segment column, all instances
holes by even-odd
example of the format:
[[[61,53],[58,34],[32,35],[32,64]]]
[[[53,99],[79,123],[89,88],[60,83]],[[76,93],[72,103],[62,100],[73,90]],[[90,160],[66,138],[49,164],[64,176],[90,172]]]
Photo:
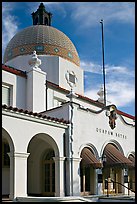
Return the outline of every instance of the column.
[[[118,187],[118,184],[116,183],[116,188],[115,191],[117,195],[119,191]],[[116,181],[117,183],[118,181],[118,172],[116,172]]]
[[[27,159],[29,155],[29,153],[23,153],[11,152],[9,153],[10,161],[10,194],[9,198],[12,200],[16,198],[17,197],[26,197],[27,195]]]
[[[53,158],[55,162],[55,196],[59,196],[61,197],[65,196],[65,190],[64,192],[65,188],[64,175],[64,163],[65,157],[53,157]]]
[[[82,158],[72,158],[72,162],[73,160],[72,164],[73,164],[72,168],[73,170],[72,172],[73,176],[72,174],[73,181],[72,179],[73,186],[73,190],[72,188],[73,194],[73,196],[80,196],[80,192],[81,194],[80,189],[80,162]]]
[[[97,178],[96,169],[91,166],[90,167],[90,193],[94,195],[95,193],[96,195],[97,187]]]
[[[128,169],[124,169],[124,171],[123,169],[124,173],[123,182],[126,187],[130,187],[129,186],[128,183],[129,185],[129,182]],[[126,188],[124,190],[124,194],[128,194],[127,195],[129,194],[129,190]]]

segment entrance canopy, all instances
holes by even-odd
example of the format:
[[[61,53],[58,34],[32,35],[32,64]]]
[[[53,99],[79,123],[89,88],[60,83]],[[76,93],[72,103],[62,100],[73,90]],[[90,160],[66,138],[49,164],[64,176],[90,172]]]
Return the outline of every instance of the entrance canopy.
[[[95,168],[102,168],[102,163],[98,160],[96,158],[91,150],[85,147],[82,151],[81,154],[82,159],[82,163],[84,166],[88,166],[92,165],[94,169]]]
[[[111,144],[107,144],[104,150],[104,155],[106,155],[106,166],[120,167],[125,168],[132,167],[133,165],[133,163],[120,152],[115,146]]]

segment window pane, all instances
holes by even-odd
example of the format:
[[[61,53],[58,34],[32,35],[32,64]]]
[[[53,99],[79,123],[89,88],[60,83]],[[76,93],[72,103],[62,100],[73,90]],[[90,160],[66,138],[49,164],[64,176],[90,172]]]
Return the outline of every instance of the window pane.
[[[5,104],[9,106],[10,104],[10,88],[8,87],[2,86],[2,104]]]

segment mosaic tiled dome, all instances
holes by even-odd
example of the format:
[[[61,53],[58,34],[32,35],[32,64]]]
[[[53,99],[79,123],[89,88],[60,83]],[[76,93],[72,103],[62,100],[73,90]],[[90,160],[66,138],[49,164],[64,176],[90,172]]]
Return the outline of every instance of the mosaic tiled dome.
[[[78,54],[76,49],[74,45],[70,39],[62,32],[55,28],[51,26],[39,25],[35,25],[28,27],[19,32],[11,39],[6,48],[4,55],[4,63],[16,57],[21,55],[32,54],[32,53],[35,49],[38,55],[54,55],[59,56],[68,60],[74,63],[79,66],[80,62]]]

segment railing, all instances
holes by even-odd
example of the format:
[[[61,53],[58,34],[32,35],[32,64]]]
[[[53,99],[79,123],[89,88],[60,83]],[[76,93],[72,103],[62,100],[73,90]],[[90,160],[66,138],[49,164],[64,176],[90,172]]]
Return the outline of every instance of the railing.
[[[107,186],[107,197],[109,197],[109,194],[108,183],[114,182],[112,183],[118,184],[122,186],[123,186],[123,187],[128,189],[128,196],[129,194],[129,190],[135,193],[135,190],[132,189],[119,182],[115,181],[111,179],[111,181],[108,181],[106,178],[105,180],[107,183],[106,182]]]

